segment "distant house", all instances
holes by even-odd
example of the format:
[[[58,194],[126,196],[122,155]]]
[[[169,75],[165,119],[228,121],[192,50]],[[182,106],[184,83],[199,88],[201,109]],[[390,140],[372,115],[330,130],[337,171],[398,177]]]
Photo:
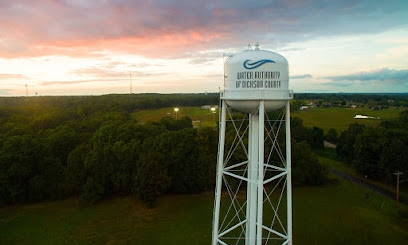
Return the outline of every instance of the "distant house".
[[[367,119],[370,117],[363,115],[355,115],[354,119]]]
[[[300,110],[308,110],[310,108],[307,106],[302,106],[301,105]]]
[[[374,117],[363,115],[357,115],[353,118],[356,119],[381,119],[378,117]]]
[[[209,109],[213,108],[218,109],[218,105],[210,106],[212,105],[206,105],[199,107],[202,109]]]
[[[352,105],[349,107],[354,108],[358,108],[360,106],[356,105]]]

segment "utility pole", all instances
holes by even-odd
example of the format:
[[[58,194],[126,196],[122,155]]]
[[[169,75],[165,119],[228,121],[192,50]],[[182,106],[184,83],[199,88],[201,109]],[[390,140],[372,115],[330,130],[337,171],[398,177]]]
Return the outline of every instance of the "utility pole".
[[[130,94],[132,94],[132,76],[130,71]]]
[[[397,171],[397,172],[393,174],[396,175],[397,175],[397,208],[398,210],[399,196],[399,185],[400,181],[399,180],[401,174],[402,176],[403,172]]]
[[[211,110],[213,118],[213,122],[216,127],[215,116],[214,114],[217,112],[215,112],[216,108],[214,107],[212,107]]]

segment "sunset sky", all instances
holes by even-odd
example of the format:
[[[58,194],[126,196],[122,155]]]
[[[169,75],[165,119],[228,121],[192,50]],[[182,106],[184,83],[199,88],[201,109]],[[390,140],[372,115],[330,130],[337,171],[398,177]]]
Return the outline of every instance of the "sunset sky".
[[[297,0],[219,1],[185,0],[145,1],[117,0],[0,0],[0,96],[24,96],[27,83],[30,95],[94,95],[116,93],[130,93],[129,73],[132,72],[134,93],[156,92],[161,93],[217,92],[223,85],[223,54],[239,52],[248,48],[248,44],[260,43],[260,48],[279,53],[287,58],[290,68],[290,88],[297,92],[408,92],[408,1],[380,0],[321,1]]]

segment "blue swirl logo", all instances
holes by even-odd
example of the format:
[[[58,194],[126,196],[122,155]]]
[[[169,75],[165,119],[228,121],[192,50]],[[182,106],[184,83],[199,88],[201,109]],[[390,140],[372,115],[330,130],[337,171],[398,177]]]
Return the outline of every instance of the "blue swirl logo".
[[[276,63],[276,62],[272,60],[264,59],[265,60],[261,60],[251,63],[249,62],[252,60],[246,60],[243,64],[243,66],[247,69],[254,69],[266,63]]]

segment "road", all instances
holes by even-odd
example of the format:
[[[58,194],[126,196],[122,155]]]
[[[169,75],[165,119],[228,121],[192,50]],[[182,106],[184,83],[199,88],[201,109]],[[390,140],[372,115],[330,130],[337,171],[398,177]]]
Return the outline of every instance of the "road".
[[[366,182],[358,178],[349,175],[343,172],[341,172],[337,170],[329,168],[329,171],[334,174],[344,179],[359,185],[365,188],[373,191],[389,198],[396,200],[396,194],[386,189],[377,186]],[[408,205],[408,198],[404,197],[400,195],[399,198],[399,202]]]

